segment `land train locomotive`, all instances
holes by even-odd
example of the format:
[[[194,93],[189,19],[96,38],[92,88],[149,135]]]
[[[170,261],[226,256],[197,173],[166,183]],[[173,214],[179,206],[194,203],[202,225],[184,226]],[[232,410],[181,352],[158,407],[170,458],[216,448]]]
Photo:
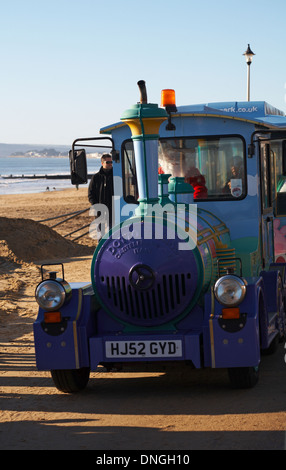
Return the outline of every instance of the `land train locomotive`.
[[[103,365],[108,370],[134,364],[137,368],[148,363],[159,368],[164,364],[180,366],[182,362],[198,369],[224,368],[228,370],[231,386],[241,388],[253,387],[257,383],[262,352],[272,352],[285,335],[286,265],[286,119],[283,113],[264,102],[239,102],[175,107],[174,90],[162,90],[162,105],[148,103],[145,82],[139,81],[140,101],[122,114],[120,122],[101,129],[102,138],[76,139],[70,152],[72,183],[87,183],[85,145],[103,145],[96,139],[109,139],[113,161],[115,186],[114,203],[115,220],[111,231],[101,235],[92,260],[90,283],[72,283],[54,273],[44,274],[36,290],[36,298],[40,306],[34,329],[37,366],[39,370],[50,370],[56,387],[63,392],[76,392],[86,387],[91,372]],[[99,226],[100,215],[91,225]]]

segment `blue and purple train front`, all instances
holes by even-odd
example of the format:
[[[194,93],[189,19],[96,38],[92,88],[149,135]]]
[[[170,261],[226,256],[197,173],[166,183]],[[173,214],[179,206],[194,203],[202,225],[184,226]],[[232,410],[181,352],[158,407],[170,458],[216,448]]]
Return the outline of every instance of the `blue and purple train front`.
[[[262,349],[270,351],[285,334],[285,238],[279,253],[275,252],[274,236],[276,224],[285,227],[286,201],[282,194],[279,215],[274,202],[278,200],[276,189],[266,185],[267,172],[263,170],[263,158],[268,169],[272,147],[281,158],[281,179],[285,181],[284,132],[286,137],[286,119],[279,113],[261,116],[260,104],[242,120],[240,111],[220,107],[180,108],[172,116],[162,108],[142,100],[123,114],[121,123],[104,129],[103,133],[111,132],[115,147],[120,150],[121,162],[114,165],[115,177],[122,177],[120,207],[116,214],[117,222],[110,233],[103,237],[94,253],[91,270],[91,285],[70,283],[71,291],[67,296],[61,287],[63,280],[53,278],[41,281],[47,283],[41,295],[50,299],[58,295],[60,304],[54,303],[49,311],[43,302],[34,326],[37,366],[41,370],[51,370],[56,387],[65,392],[78,391],[86,386],[90,372],[102,364],[109,368],[116,364],[174,361],[184,361],[198,368],[228,368],[231,384],[236,387],[250,387],[256,384]],[[192,160],[196,165],[196,180],[203,182],[208,191],[196,199],[194,189],[181,174]],[[239,154],[243,164],[243,173],[230,180],[228,193],[225,181],[228,161]],[[127,216],[126,205],[132,201],[135,211],[131,217]],[[158,176],[158,152],[165,170]]]

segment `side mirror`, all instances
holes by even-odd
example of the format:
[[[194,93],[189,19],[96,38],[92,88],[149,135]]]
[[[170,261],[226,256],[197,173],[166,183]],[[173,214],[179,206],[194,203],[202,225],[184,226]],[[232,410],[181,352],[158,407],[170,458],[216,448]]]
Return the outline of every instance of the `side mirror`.
[[[86,153],[85,149],[81,149],[77,150],[72,149],[69,153],[70,164],[71,176],[71,182],[73,185],[86,184],[88,180],[87,168],[87,164]]]
[[[286,140],[283,140],[282,145],[282,168],[283,176],[286,176]]]

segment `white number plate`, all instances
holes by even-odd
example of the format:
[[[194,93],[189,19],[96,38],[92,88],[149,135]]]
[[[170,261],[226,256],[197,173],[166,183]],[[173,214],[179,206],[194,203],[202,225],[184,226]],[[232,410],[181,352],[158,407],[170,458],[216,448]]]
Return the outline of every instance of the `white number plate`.
[[[106,358],[171,358],[182,357],[182,340],[155,340],[153,341],[146,340],[142,341],[105,341],[105,348]]]

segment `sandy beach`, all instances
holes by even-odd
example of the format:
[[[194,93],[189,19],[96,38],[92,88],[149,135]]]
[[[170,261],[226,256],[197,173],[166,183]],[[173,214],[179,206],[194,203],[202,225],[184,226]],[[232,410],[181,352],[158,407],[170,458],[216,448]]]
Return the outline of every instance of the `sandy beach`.
[[[22,195],[10,195],[0,196],[0,340],[6,342],[12,340],[8,332],[13,331],[12,337],[21,337],[22,333],[27,334],[31,329],[31,324],[35,318],[37,311],[36,303],[31,301],[36,285],[41,280],[40,273],[40,264],[47,262],[62,262],[66,264],[66,276],[71,281],[90,280],[90,260],[96,246],[96,242],[86,235],[74,243],[71,236],[64,236],[90,223],[91,219],[88,211],[52,229],[51,227],[67,217],[51,220],[42,223],[38,221],[49,219],[89,208],[89,203],[87,197],[87,188],[77,190],[73,188],[68,190]],[[74,238],[88,231],[88,227],[73,234]],[[75,270],[72,260],[78,264]],[[15,318],[17,322],[17,333],[15,329]],[[30,299],[26,304],[25,299]]]
[[[89,208],[90,206],[87,195],[87,187],[80,187],[78,190],[72,186],[72,188],[58,191],[49,190],[41,193],[24,194],[0,195],[0,217],[5,217],[19,219],[26,219],[33,220],[37,222],[61,216],[67,215],[68,216],[44,222],[45,226],[51,227],[70,217],[69,214],[79,211],[87,210],[79,216],[71,218],[66,222],[55,227],[55,231],[64,236],[77,229],[90,223],[92,219],[89,215]],[[88,235],[77,242],[81,245],[94,247],[94,241],[92,241]],[[73,235],[73,239],[89,230],[87,228]],[[72,239],[69,236],[67,240]]]
[[[286,422],[285,400],[286,394],[284,352],[282,343],[274,356],[264,357],[260,382],[255,389],[243,391],[230,390],[226,370],[197,371],[182,367],[170,374],[150,371],[132,374],[124,371],[107,373],[103,371],[92,373],[89,385],[82,394],[64,395],[55,388],[49,372],[40,372],[36,370],[33,343],[33,323],[37,315],[37,305],[34,299],[35,286],[41,281],[40,266],[42,262],[64,262],[66,281],[89,281],[91,261],[96,242],[87,236],[75,241],[65,235],[91,222],[88,211],[62,225],[52,228],[61,219],[40,221],[89,208],[87,197],[87,188],[71,189],[62,191],[51,191],[39,194],[0,196],[0,440],[0,449],[48,449],[147,450],[238,449],[284,449]]]

